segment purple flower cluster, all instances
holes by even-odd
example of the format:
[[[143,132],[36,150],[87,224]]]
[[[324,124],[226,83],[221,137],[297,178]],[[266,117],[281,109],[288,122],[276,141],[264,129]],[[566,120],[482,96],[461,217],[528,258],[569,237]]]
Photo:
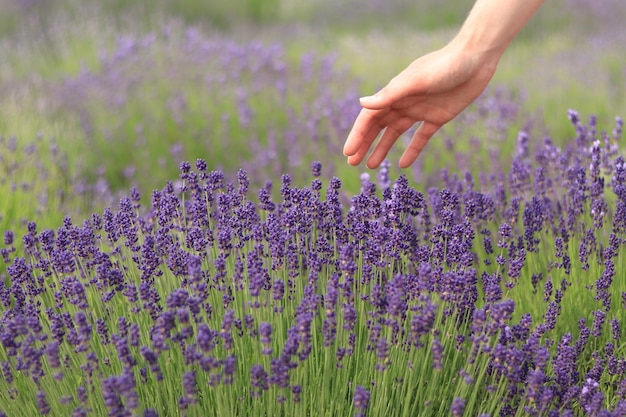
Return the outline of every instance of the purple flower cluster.
[[[625,272],[620,257],[626,241],[625,231],[617,226],[620,205],[613,203],[624,189],[623,158],[615,155],[612,138],[599,147],[595,125],[584,126],[572,112],[577,141],[562,150],[546,140],[533,155],[529,147],[517,153],[509,174],[485,177],[480,186],[468,172],[461,179],[445,174],[444,188],[418,192],[404,176],[392,182],[382,177],[382,191],[364,175],[361,190],[347,206],[340,201],[340,180],[329,179],[322,198],[322,166],[314,162],[311,187],[296,188],[287,174],[282,177],[279,198],[272,198],[270,182],[253,199],[247,174],[241,170],[233,183],[220,171],[210,171],[205,160],[181,164],[180,181],[153,192],[149,209],[143,209],[136,189],[118,204],[77,224],[68,216],[56,230],[40,229],[31,221],[18,251],[16,234],[5,230],[6,273],[0,284],[0,357],[2,377],[0,411],[8,413],[32,403],[41,414],[85,415],[90,412],[112,415],[168,415],[195,410],[210,414],[213,404],[227,404],[240,414],[272,402],[286,414],[319,410],[320,383],[330,384],[337,401],[347,398],[356,415],[369,414],[391,394],[379,385],[391,374],[408,385],[418,373],[429,372],[433,379],[452,374],[465,388],[440,394],[453,416],[473,412],[512,417],[521,408],[528,416],[567,414],[620,416],[626,406],[626,353],[620,342],[626,289],[617,277]],[[452,395],[473,390],[474,395],[501,395],[490,410],[479,409],[481,403]],[[425,398],[422,403],[407,401],[408,412],[413,415],[436,398]],[[166,400],[151,402],[153,390],[167,392]]]

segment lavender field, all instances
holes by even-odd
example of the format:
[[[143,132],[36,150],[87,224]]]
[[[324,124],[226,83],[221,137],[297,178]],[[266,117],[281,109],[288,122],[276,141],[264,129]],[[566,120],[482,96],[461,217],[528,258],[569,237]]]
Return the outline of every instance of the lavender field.
[[[598,416],[626,416],[626,165],[622,117],[626,115],[626,62],[624,58],[626,4],[619,0],[552,0],[542,9],[507,52],[490,87],[472,106],[434,136],[419,161],[406,171],[396,168],[402,142],[379,170],[348,166],[340,150],[359,109],[358,97],[372,92],[419,55],[444,45],[462,22],[472,2],[423,0],[364,1],[238,0],[227,2],[0,0],[0,355],[0,416]]]

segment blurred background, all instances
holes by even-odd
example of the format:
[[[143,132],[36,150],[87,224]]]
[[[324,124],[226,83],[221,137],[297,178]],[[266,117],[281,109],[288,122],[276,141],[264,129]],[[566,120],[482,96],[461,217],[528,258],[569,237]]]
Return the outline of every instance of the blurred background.
[[[240,168],[247,171],[255,186],[279,182],[282,174],[288,173],[297,184],[308,184],[311,161],[323,162],[323,177],[340,176],[347,191],[358,192],[360,175],[369,170],[347,166],[340,149],[359,109],[357,97],[373,93],[414,59],[446,44],[458,29],[474,2],[470,0],[235,0],[103,0],[96,2],[68,0],[0,0],[0,133],[6,146],[5,155],[18,145],[39,144],[44,150],[24,160],[24,184],[45,171],[48,189],[63,189],[63,201],[83,194],[93,210],[94,196],[109,196],[108,204],[134,186],[148,199],[151,191],[177,178],[180,161],[207,160],[210,169],[219,169],[233,177]],[[597,115],[598,125],[611,131],[616,116],[626,116],[626,62],[624,58],[626,3],[622,0],[549,0],[507,51],[488,90],[475,104],[436,135],[419,161],[406,171],[394,168],[404,145],[400,144],[389,157],[392,176],[407,175],[417,189],[435,185],[438,177],[428,175],[443,169],[455,172],[506,169],[520,129],[528,131],[532,141],[542,142],[547,135],[560,144],[576,137],[567,115],[568,109],[576,109],[584,120]],[[4,177],[16,172],[5,166]]]

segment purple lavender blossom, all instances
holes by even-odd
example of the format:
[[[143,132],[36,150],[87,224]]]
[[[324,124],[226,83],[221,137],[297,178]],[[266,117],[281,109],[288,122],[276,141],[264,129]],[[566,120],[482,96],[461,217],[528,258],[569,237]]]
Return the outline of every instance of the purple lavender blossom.
[[[268,389],[268,376],[265,370],[262,365],[252,365],[250,379],[252,387],[257,389],[253,391],[253,395],[259,396],[262,390],[263,391]]]
[[[135,382],[133,376],[129,373],[123,373],[122,375],[109,377],[102,380],[102,394],[105,404],[109,410],[109,415],[121,416],[126,415],[133,409],[137,407],[136,401]]]
[[[597,338],[601,336],[602,330],[606,317],[606,313],[602,310],[596,310],[594,313],[593,327],[591,332],[592,336],[596,337]]]
[[[450,407],[450,411],[452,416],[455,417],[462,417],[464,413],[465,409],[466,402],[463,398],[456,397],[453,401]]]
[[[37,394],[37,407],[41,415],[48,415],[50,412],[50,407],[47,401],[45,393],[43,391],[39,391]]]
[[[370,392],[363,387],[364,386],[357,385],[354,392],[353,399],[353,404],[357,411],[358,411],[357,416],[361,416],[361,417],[365,416],[365,412],[369,404],[370,396]]]
[[[293,385],[291,389],[294,403],[296,403],[300,402],[300,396],[302,389],[303,388],[299,385]]]
[[[263,354],[270,355],[272,352],[271,344],[272,340],[271,338],[272,334],[272,324],[267,322],[263,322],[259,324],[259,333],[260,341],[264,347],[262,350]]]
[[[234,380],[234,375],[236,370],[237,360],[235,355],[230,355],[224,359],[223,365],[223,369],[224,375],[223,382],[226,384],[231,384]]]
[[[443,367],[443,347],[440,342],[438,338],[434,338],[432,343],[431,350],[433,358],[433,368],[439,371],[441,371]]]
[[[195,397],[197,391],[195,371],[186,371],[183,376],[183,387],[185,395],[184,399],[187,403],[196,401]]]
[[[313,176],[315,177],[319,177],[321,174],[322,165],[321,162],[317,161],[314,161],[311,165],[311,171]]]
[[[616,341],[620,341],[621,337],[621,328],[620,323],[616,317],[614,317],[611,321],[611,331],[612,339]]]

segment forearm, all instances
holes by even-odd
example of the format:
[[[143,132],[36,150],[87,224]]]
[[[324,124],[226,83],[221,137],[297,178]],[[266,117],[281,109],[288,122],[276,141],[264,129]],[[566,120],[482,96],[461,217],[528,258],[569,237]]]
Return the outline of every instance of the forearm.
[[[458,34],[451,43],[459,46],[466,50],[491,54],[502,55],[507,47],[546,0],[477,0]]]

